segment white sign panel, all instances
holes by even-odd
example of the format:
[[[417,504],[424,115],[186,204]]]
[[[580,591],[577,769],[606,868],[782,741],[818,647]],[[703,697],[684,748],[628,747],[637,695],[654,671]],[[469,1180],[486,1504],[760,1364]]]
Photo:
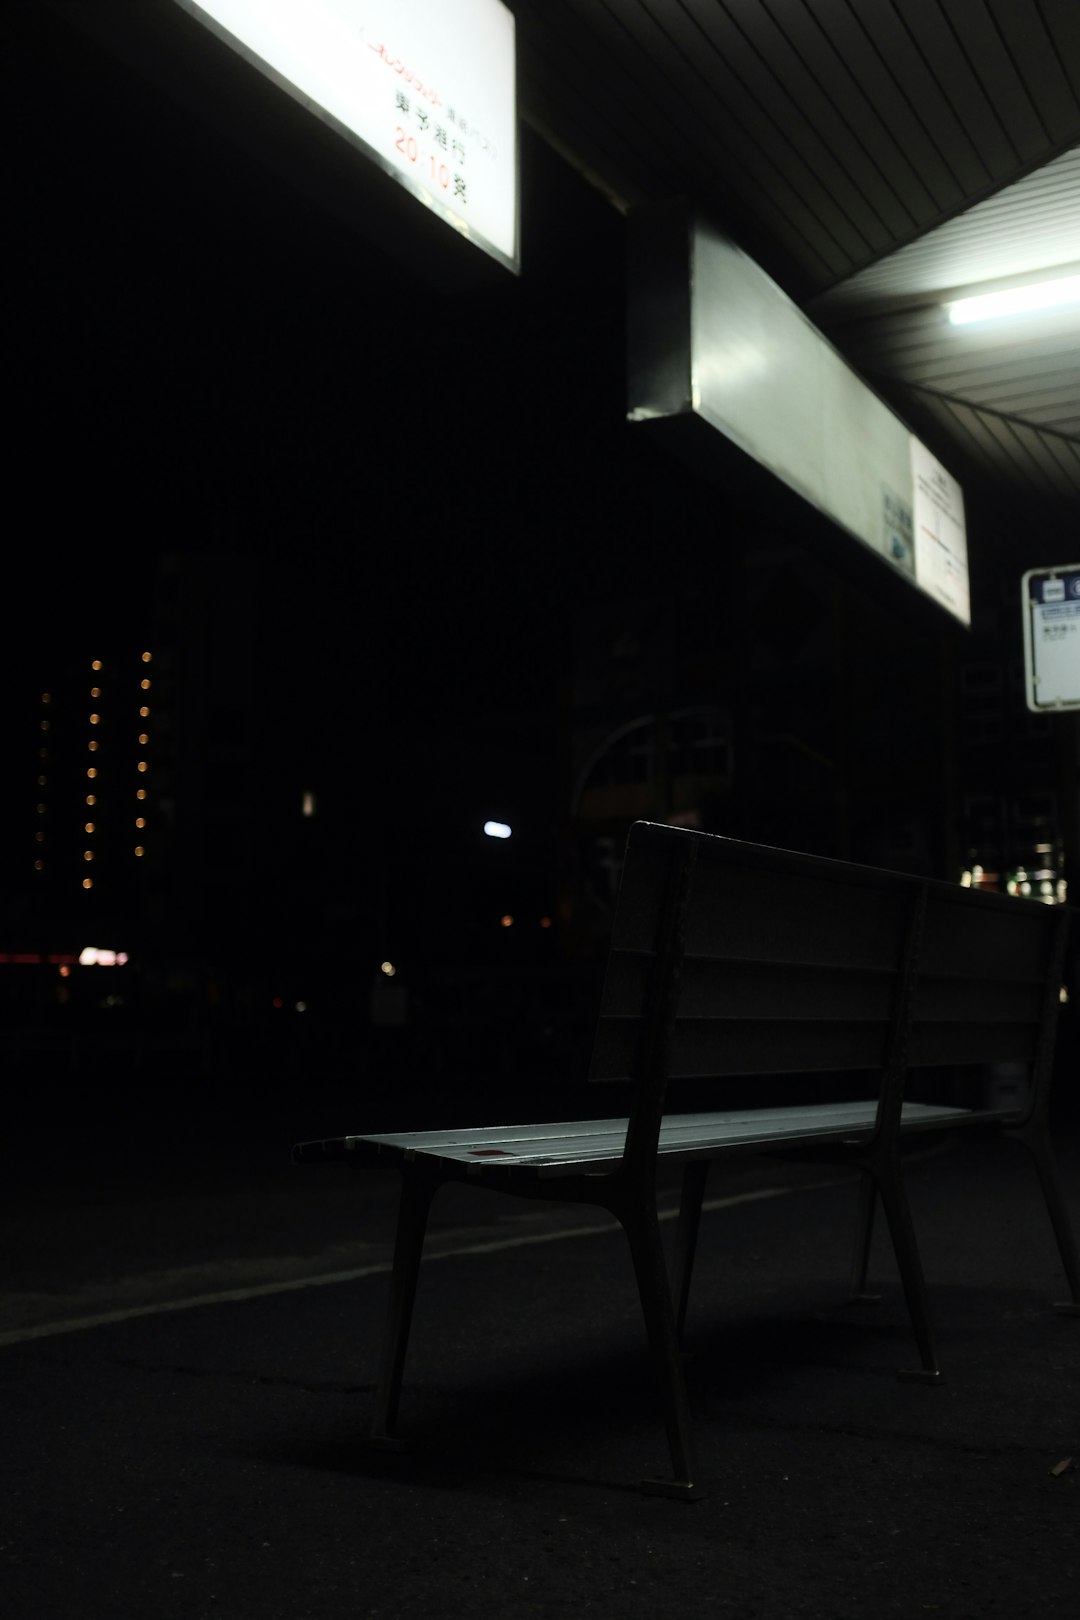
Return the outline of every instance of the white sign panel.
[[[1031,570],[1023,574],[1022,593],[1027,707],[1035,713],[1080,709],[1080,568],[1079,564]]]
[[[918,584],[965,624],[970,624],[970,597],[963,498],[961,487],[923,444],[912,436],[911,443],[915,577]]]
[[[500,0],[179,0],[180,4],[295,97],[348,135],[365,153],[461,233],[510,268],[518,269],[517,133],[514,17]]]
[[[666,210],[640,213],[641,282],[632,286],[633,357],[630,369],[630,420],[644,421],[668,415],[697,415],[964,624],[971,624],[964,509],[961,487],[769,277],[727,237],[700,218],[685,219]]]

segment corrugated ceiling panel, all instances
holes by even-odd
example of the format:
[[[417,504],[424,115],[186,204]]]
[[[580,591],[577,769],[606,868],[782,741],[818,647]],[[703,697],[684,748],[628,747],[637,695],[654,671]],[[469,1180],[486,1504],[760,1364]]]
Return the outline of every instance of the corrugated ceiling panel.
[[[809,0],[807,9],[879,116],[905,152],[925,186],[931,205],[929,210],[917,210],[920,220],[935,219],[961,204],[967,195],[950,159],[925,117],[917,97],[914,101],[900,77],[892,54],[883,48],[881,40],[869,31],[866,21],[866,8],[836,6],[835,0]]]
[[[940,152],[945,155],[949,166],[966,196],[977,194],[993,181],[993,170],[981,151],[981,131],[968,129],[963,113],[943,90],[932,62],[927,61],[923,48],[906,19],[907,8],[879,4],[857,7],[859,17],[874,47],[889,64],[907,100],[918,109],[921,120]],[[832,9],[832,4],[824,7],[827,16]]]
[[[979,80],[970,58],[971,42],[958,33],[939,0],[907,0],[896,10],[920,55],[930,95],[935,93],[953,107],[957,118],[967,132],[991,178],[1005,177],[1038,157],[1037,147],[1029,152],[1020,149],[991,88]],[[978,0],[969,0],[968,11],[985,11]],[[967,27],[978,26],[979,20],[969,16]]]
[[[944,224],[924,238],[902,248],[828,292],[811,306],[822,313],[843,307],[849,309],[926,292],[937,292],[1080,260],[1080,144],[1028,176]]]
[[[795,69],[781,73],[789,93],[838,154],[845,153],[872,200],[878,192],[896,231],[906,235],[924,219],[936,217],[943,203],[929,188],[927,169],[934,166],[934,150],[909,105],[899,94],[877,55],[862,50],[863,70],[853,65],[824,27],[818,14],[809,6],[798,4],[779,9],[773,14],[778,37],[784,40]],[[707,0],[687,0],[690,9],[716,16],[716,7]],[[891,104],[891,117],[866,82],[868,65],[870,80]],[[850,12],[834,12],[852,21]],[[865,48],[865,33],[858,36]]]
[[[1039,160],[1052,139],[1044,119],[1032,98],[1031,90],[1006,47],[999,28],[984,26],[989,9],[984,0],[944,0],[941,8],[958,46],[982,85],[995,115],[1019,160],[1028,163]]]
[[[1034,98],[1051,143],[1058,146],[1064,144],[1076,129],[1079,81],[1070,82],[1063,62],[1063,51],[1067,51],[1067,30],[1072,30],[1071,60],[1075,62],[1080,43],[1075,0],[1067,0],[1064,7],[1038,0],[995,0],[988,9],[993,22],[1013,59],[1029,93]]]
[[[705,52],[701,67],[707,75],[720,62],[761,106],[770,108],[787,141],[782,161],[806,162],[838,201],[868,247],[891,241],[910,232],[917,217],[903,200],[893,173],[898,158],[908,179],[912,171],[888,133],[858,116],[864,103],[862,93],[834,52],[829,53],[828,74],[843,79],[844,103],[837,101],[831,85],[810,68],[798,23],[810,28],[820,41],[812,19],[799,4],[785,9],[774,18],[761,7],[754,12],[754,31],[743,28],[719,6],[688,3],[685,8],[675,0],[640,0],[644,7],[656,13],[690,55]]]
[[[1023,489],[1075,490],[1075,471],[1049,430],[1075,433],[1080,409],[1080,344],[1030,325],[1021,333],[958,332],[946,323],[941,294],[1080,261],[1080,0],[510,0],[518,18],[522,112],[626,205],[685,194],[720,222],[797,298],[850,360],[883,387],[909,381],[924,401],[939,393],[935,429],[991,461]]]
[[[1001,487],[1012,484],[1065,510],[1080,501],[1080,458],[1069,457],[1069,443],[1053,435],[1044,435],[1030,425],[934,394],[910,394],[908,412],[910,419],[927,418],[946,431],[964,455],[969,457],[984,476]]]
[[[772,71],[761,82],[756,58],[747,52],[735,31],[724,54],[687,36],[685,12],[673,3],[665,12],[666,27],[660,24],[646,0],[623,0],[617,25],[606,7],[575,0],[576,8],[618,46],[618,35],[629,36],[642,56],[662,75],[680,106],[721,137],[739,167],[728,169],[725,179],[741,194],[760,185],[779,185],[790,193],[790,207],[810,242],[831,263],[845,263],[852,267],[884,249],[894,238],[822,138],[795,107]],[[714,172],[707,183],[712,191],[718,178]]]

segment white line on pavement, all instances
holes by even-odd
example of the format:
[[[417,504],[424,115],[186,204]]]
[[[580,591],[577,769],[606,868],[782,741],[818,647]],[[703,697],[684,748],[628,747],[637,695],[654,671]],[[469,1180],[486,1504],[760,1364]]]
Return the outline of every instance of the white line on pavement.
[[[391,1271],[391,1260],[382,1260],[363,1267],[226,1290],[109,1311],[0,1333],[0,1347],[104,1326],[136,1318],[270,1296],[308,1288],[356,1281]],[[618,1222],[612,1221],[519,1235],[424,1253],[424,1263],[451,1258],[494,1253],[534,1245],[604,1234],[619,1230]],[[766,1188],[703,1202],[702,1209],[709,1212],[787,1195],[846,1184],[850,1177],[803,1184],[799,1186]],[[662,1222],[676,1218],[678,1208],[660,1210],[658,1217]]]

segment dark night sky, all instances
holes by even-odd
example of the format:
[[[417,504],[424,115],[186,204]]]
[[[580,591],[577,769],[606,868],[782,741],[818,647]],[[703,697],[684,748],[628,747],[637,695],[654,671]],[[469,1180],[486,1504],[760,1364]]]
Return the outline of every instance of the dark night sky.
[[[523,277],[487,272],[473,291],[443,287],[437,254],[412,271],[98,47],[34,6],[19,13],[26,48],[9,95],[18,157],[12,198],[17,263],[11,362],[18,407],[12,471],[19,535],[12,549],[7,643],[43,647],[87,619],[127,621],[129,594],[146,597],[160,552],[177,547],[251,558],[260,592],[322,658],[345,637],[380,649],[376,665],[411,680],[449,645],[451,667],[467,685],[488,685],[493,665],[527,682],[552,615],[564,622],[567,603],[652,588],[648,564],[672,553],[658,532],[679,481],[629,439],[624,417],[621,219],[526,130],[522,149]]]
[[[692,535],[711,519],[708,496],[625,425],[622,219],[527,129],[522,132],[522,277],[485,263],[474,286],[452,284],[435,245],[408,266],[371,239],[389,240],[377,212],[349,226],[243,145],[239,123],[230,138],[37,4],[15,8],[23,51],[6,99],[17,157],[9,206],[17,248],[9,359],[18,406],[10,473],[17,527],[10,544],[2,639],[11,721],[25,711],[60,656],[96,637],[124,639],[148,620],[159,558],[172,550],[242,559],[247,572],[221,589],[255,605],[273,706],[291,750],[331,771],[362,775],[377,820],[472,815],[488,802],[528,803],[539,834],[556,811],[559,699],[571,670],[575,610],[590,601],[677,588],[702,567]]]

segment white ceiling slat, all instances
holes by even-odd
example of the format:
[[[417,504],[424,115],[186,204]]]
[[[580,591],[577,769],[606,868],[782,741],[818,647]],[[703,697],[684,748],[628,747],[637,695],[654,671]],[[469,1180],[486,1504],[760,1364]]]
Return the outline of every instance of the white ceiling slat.
[[[865,363],[895,369],[899,375],[917,370],[929,376],[977,379],[981,376],[1001,376],[1004,380],[1018,372],[1045,375],[1065,373],[1077,377],[1077,339],[1075,334],[1051,331],[1039,340],[1018,338],[1011,342],[958,344],[949,341],[955,328],[909,333],[907,340],[889,340],[889,332],[879,329],[876,343],[865,337],[861,343],[847,345],[849,354]]]
[[[1080,144],[1052,161],[1044,169],[1014,184],[943,225],[919,241],[903,246],[874,266],[832,289],[815,305],[818,309],[867,303],[902,293],[935,292],[1028,272],[1080,258]]]

